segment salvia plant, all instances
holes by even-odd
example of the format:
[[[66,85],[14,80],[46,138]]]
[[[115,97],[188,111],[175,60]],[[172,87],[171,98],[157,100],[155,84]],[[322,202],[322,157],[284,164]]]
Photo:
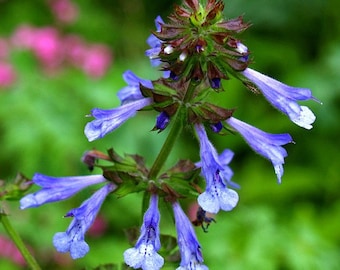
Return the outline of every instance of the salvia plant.
[[[79,206],[66,213],[72,220],[65,232],[57,232],[53,238],[53,244],[57,251],[70,254],[73,259],[81,258],[89,252],[90,248],[86,241],[86,233],[94,221],[106,197],[112,195],[120,197],[133,193],[143,193],[143,205],[144,213],[139,236],[134,246],[126,250],[123,255],[125,263],[130,267],[143,270],[162,269],[167,255],[161,252],[162,240],[160,224],[161,214],[158,206],[160,202],[165,203],[172,213],[177,235],[177,244],[180,257],[177,269],[208,269],[204,262],[200,244],[192,224],[201,225],[205,232],[208,225],[215,220],[206,213],[217,214],[220,210],[231,211],[237,206],[239,198],[237,190],[240,186],[232,181],[233,172],[229,166],[234,154],[231,150],[227,149],[219,154],[209,139],[209,133],[223,134],[228,133],[240,135],[255,152],[267,159],[272,163],[277,180],[280,184],[284,172],[283,165],[287,152],[283,146],[294,142],[289,133],[273,134],[263,131],[235,117],[235,109],[219,107],[209,95],[223,91],[223,80],[236,79],[253,93],[260,94],[273,106],[289,117],[292,122],[306,129],[311,129],[316,117],[308,107],[299,105],[299,101],[316,100],[309,89],[291,87],[250,68],[252,60],[247,46],[241,42],[238,36],[250,26],[241,16],[233,19],[225,20],[223,16],[224,2],[216,0],[184,0],[182,6],[175,6],[173,13],[165,20],[160,17],[155,18],[156,28],[146,42],[150,47],[146,52],[153,66],[157,66],[162,72],[162,77],[156,80],[141,79],[129,70],[122,75],[128,86],[120,90],[117,95],[121,103],[119,107],[111,109],[94,108],[88,116],[92,118],[85,127],[85,135],[90,142],[99,139],[120,127],[124,122],[133,117],[140,111],[158,111],[153,130],[160,133],[166,129],[170,130],[152,166],[147,167],[142,156],[129,154],[121,155],[111,149],[106,152],[91,150],[85,153],[81,160],[92,170],[95,166],[102,170],[102,174],[96,175],[64,177],[52,177],[36,173],[30,182],[42,188],[36,192],[22,197],[20,201],[21,209],[36,207],[49,203],[67,199],[87,187],[101,183],[101,187]],[[178,163],[169,168],[163,168],[179,135],[184,132],[191,131],[197,139],[197,150],[201,159],[195,161],[178,159]],[[182,198],[194,198],[198,204],[197,220],[191,222],[181,207]],[[27,183],[22,189],[27,189]]]

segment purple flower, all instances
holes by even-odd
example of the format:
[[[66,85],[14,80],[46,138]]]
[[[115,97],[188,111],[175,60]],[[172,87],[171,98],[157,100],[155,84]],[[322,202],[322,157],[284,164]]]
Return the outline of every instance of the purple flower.
[[[154,130],[159,130],[159,132],[163,131],[166,128],[170,121],[170,119],[169,115],[165,112],[163,112],[165,111],[161,112],[158,116],[156,120],[156,126],[155,124]]]
[[[117,128],[123,123],[135,115],[137,111],[148,105],[152,103],[152,98],[141,98],[143,99],[136,100],[123,105],[117,108],[106,110],[96,108],[91,111],[91,116],[95,117],[96,119],[90,122],[85,126],[85,130],[84,132],[89,141],[93,141],[99,138],[104,137],[107,133],[111,132]]]
[[[243,62],[247,62],[249,59],[249,53],[248,49],[243,43],[239,42],[237,42],[237,44],[236,51],[242,54],[244,56],[242,56],[238,59]]]
[[[93,223],[100,208],[106,196],[116,188],[115,184],[109,183],[97,191],[88,199],[82,203],[80,207],[72,210],[67,213],[64,217],[72,217],[74,218],[66,232],[59,232],[55,234],[53,239],[53,243],[58,252],[64,253],[69,252],[73,259],[84,257],[89,250],[89,246],[85,241],[85,233],[90,227]]]
[[[131,267],[135,269],[152,270],[160,269],[164,265],[164,260],[157,252],[160,248],[161,244],[160,243],[159,228],[160,214],[158,208],[158,195],[152,195],[150,201],[150,205],[148,209],[144,214],[143,223],[140,236],[134,248],[127,249],[124,253],[124,259],[126,263]]]
[[[148,49],[145,53],[147,57],[148,56],[151,62],[152,66],[159,66],[161,63],[160,59],[158,58],[159,54],[161,51],[162,41],[157,38],[156,36],[152,35],[151,34],[147,40],[148,45],[152,48]],[[155,25],[158,33],[159,32],[161,31],[161,24],[164,24],[164,22],[160,16],[156,16],[158,17],[155,20]]]
[[[296,102],[302,100],[309,100],[311,99],[317,101],[312,95],[310,89],[302,88],[297,88],[286,85],[280,82],[258,72],[249,68],[248,68],[242,72],[243,75],[256,85],[270,103],[279,110],[286,114],[291,120],[291,121],[300,126],[307,129],[312,129],[312,124],[316,118],[312,111],[308,107],[304,106],[301,106]]]
[[[210,84],[213,89],[219,89],[221,86],[221,79],[219,78],[213,78],[210,80]]]
[[[101,175],[82,176],[70,177],[62,177],[60,178],[47,176],[40,174],[35,174],[32,179],[34,183],[42,188],[42,189],[32,194],[29,194],[23,197],[20,201],[20,208],[23,209],[33,207],[37,207],[43,204],[53,202],[64,200],[72,196],[76,193],[85,188],[91,185],[101,183],[107,180]]]
[[[117,94],[117,95],[121,102],[121,104],[124,104],[133,101],[139,100],[144,98],[140,90],[140,84],[148,88],[153,88],[152,82],[149,80],[142,79],[135,75],[132,71],[128,70],[128,71],[124,72],[123,76],[124,80],[128,85],[120,90]]]
[[[218,123],[212,124],[211,123],[210,127],[213,132],[218,133],[222,130],[223,126],[221,122],[216,122]]]
[[[201,251],[201,247],[198,241],[191,223],[183,211],[178,202],[173,203],[173,208],[175,220],[176,229],[177,233],[177,240],[181,256],[181,260],[180,267],[177,268],[177,270],[184,270],[193,269],[208,270],[208,267],[203,264],[203,259]]]
[[[284,159],[287,155],[287,151],[281,146],[293,142],[292,138],[288,133],[282,134],[270,134],[256,128],[233,117],[226,120],[227,123],[241,134],[241,135],[254,151],[271,161],[278,179],[278,182],[281,183],[281,178],[283,174],[284,170],[283,169]]]
[[[224,152],[220,159],[216,150],[209,140],[203,125],[194,125],[200,141],[200,153],[201,161],[199,165],[201,165],[201,172],[206,181],[206,190],[198,196],[198,204],[206,211],[212,213],[216,213],[221,209],[225,211],[230,211],[237,205],[238,199],[238,194],[233,190],[227,188],[227,184],[233,183],[230,180],[233,174],[231,170],[228,166],[233,154],[232,151]]]

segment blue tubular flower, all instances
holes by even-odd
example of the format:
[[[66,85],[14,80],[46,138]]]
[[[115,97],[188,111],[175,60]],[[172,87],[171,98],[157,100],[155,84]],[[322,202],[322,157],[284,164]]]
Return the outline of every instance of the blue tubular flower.
[[[71,223],[66,232],[59,232],[55,234],[53,239],[53,243],[58,252],[64,253],[69,252],[73,259],[84,257],[89,250],[89,246],[85,241],[85,233],[90,227],[93,223],[98,212],[106,196],[117,187],[111,183],[104,186],[93,194],[90,198],[83,202],[80,207],[72,210],[67,213],[64,217],[75,217]]]
[[[158,56],[161,51],[162,41],[157,38],[156,36],[152,35],[151,34],[147,40],[148,45],[152,48],[148,49],[145,53],[147,57],[148,56],[151,62],[152,66],[159,66],[161,63],[160,59],[158,59]],[[164,24],[164,22],[160,16],[156,16],[158,17],[155,20],[155,25],[158,33],[159,32],[161,31],[161,24]]]
[[[268,159],[272,162],[279,183],[281,183],[281,178],[283,174],[284,170],[283,169],[284,159],[287,155],[287,151],[281,146],[293,142],[292,138],[288,133],[282,134],[270,134],[256,128],[233,117],[231,117],[225,121],[232,127],[239,132],[252,149],[259,154]]]
[[[165,111],[161,112],[158,116],[156,120],[156,124],[154,129],[157,130],[159,130],[159,132],[163,131],[166,128],[170,121],[170,119],[169,115],[165,112],[163,112]]]
[[[152,270],[160,269],[164,263],[164,259],[156,252],[160,249],[161,243],[160,245],[159,228],[160,214],[158,208],[158,195],[152,195],[150,201],[150,205],[147,211],[145,212],[140,236],[134,248],[127,249],[124,253],[124,259],[127,264],[135,269]]]
[[[227,184],[233,183],[230,180],[232,176],[232,171],[227,165],[230,161],[232,157],[232,152],[227,152],[222,155],[222,159],[219,158],[216,150],[209,140],[203,125],[196,124],[195,127],[197,133],[200,141],[201,172],[206,181],[206,191],[199,195],[198,200],[199,205],[206,211],[212,213],[216,213],[221,209],[225,211],[230,211],[237,205],[238,199],[238,194],[233,190],[227,188]]]
[[[137,111],[148,105],[152,103],[152,98],[142,98],[142,99],[130,102],[119,107],[114,109],[104,110],[96,108],[91,111],[91,116],[95,117],[96,119],[86,124],[84,132],[89,141],[93,141],[99,138],[103,137],[108,133],[114,130],[127,120],[135,115]]]
[[[107,180],[101,175],[82,176],[72,177],[65,177],[59,178],[55,177],[51,177],[40,174],[35,174],[32,179],[34,183],[42,188],[42,189],[32,194],[29,194],[23,197],[20,201],[20,208],[23,209],[33,207],[37,207],[43,204],[58,201],[64,200],[72,196],[76,193],[85,188],[91,185],[101,183]]]
[[[240,186],[236,183],[231,181],[232,175],[233,177],[233,172],[229,166],[228,166],[232,159],[234,155],[234,153],[229,149],[225,149],[219,156],[218,158],[220,163],[222,167],[222,169],[220,172],[221,178],[228,182],[226,183],[230,186],[234,188],[238,188],[239,190]]]
[[[153,86],[151,80],[147,80],[140,78],[133,73],[134,72],[127,70],[129,71],[124,72],[123,77],[125,81],[128,85],[120,90],[117,94],[117,95],[121,102],[121,104],[124,104],[129,102],[138,100],[143,99],[143,96],[140,90],[140,84],[148,88],[153,88]]]
[[[211,124],[210,126],[211,130],[216,133],[218,133],[222,130],[223,126],[221,122],[217,122],[219,123]]]
[[[270,103],[279,110],[286,114],[290,119],[291,121],[300,126],[307,129],[312,129],[312,124],[316,118],[312,111],[308,107],[304,106],[300,106],[296,101],[310,100],[311,99],[317,101],[312,95],[310,89],[302,88],[297,88],[286,85],[280,82],[258,72],[249,68],[248,68],[242,72],[243,75],[256,85]]]
[[[191,270],[195,269],[200,270],[208,270],[208,267],[203,264],[203,258],[201,252],[201,248],[196,236],[193,228],[191,223],[183,211],[180,205],[177,202],[173,203],[173,208],[175,220],[176,229],[177,233],[177,240],[180,251],[181,256],[181,260],[180,267],[177,268],[177,270]]]

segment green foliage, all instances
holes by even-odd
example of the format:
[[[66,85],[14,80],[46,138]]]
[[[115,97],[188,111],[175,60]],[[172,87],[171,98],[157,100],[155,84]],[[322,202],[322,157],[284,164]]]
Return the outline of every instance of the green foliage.
[[[241,14],[254,25],[240,37],[250,50],[254,59],[253,68],[289,84],[311,88],[315,97],[322,101],[324,105],[308,104],[318,117],[313,130],[307,131],[293,125],[264,101],[234,80],[224,82],[225,93],[218,94],[220,105],[236,109],[235,116],[269,132],[290,132],[297,144],[289,146],[282,185],[277,185],[270,163],[252,152],[239,137],[231,135],[221,137],[213,134],[209,135],[218,149],[230,148],[236,153],[231,165],[234,172],[234,181],[241,185],[239,205],[232,212],[219,214],[207,233],[196,227],[205,259],[211,270],[226,269],[340,269],[339,166],[340,159],[338,143],[340,128],[338,121],[340,113],[340,48],[339,4],[337,0],[283,1],[266,1],[226,0],[226,14],[230,19]],[[89,143],[83,134],[83,128],[88,121],[85,117],[93,107],[112,108],[119,104],[115,94],[124,85],[121,75],[128,67],[143,78],[155,79],[153,71],[143,54],[146,47],[145,40],[154,28],[153,20],[160,11],[164,19],[171,5],[168,1],[129,1],[79,1],[82,16],[74,25],[66,27],[64,31],[80,34],[90,41],[105,42],[112,48],[115,58],[113,65],[106,76],[97,80],[86,77],[82,72],[68,67],[53,74],[44,73],[30,52],[14,52],[10,59],[20,76],[12,89],[0,90],[0,179],[10,181],[19,171],[30,177],[36,172],[58,176],[88,174],[87,168],[79,160],[85,151],[94,148],[104,150],[113,147],[121,156],[125,153],[146,156],[146,163],[151,165],[166,136],[167,130],[159,134],[150,132],[155,123],[155,114],[143,112],[101,141]],[[130,246],[123,233],[124,228],[140,225],[141,194],[133,194],[120,199],[113,198],[106,201],[102,210],[108,227],[100,237],[88,235],[91,250],[85,258],[72,262],[67,255],[56,255],[52,243],[53,233],[66,230],[70,220],[62,217],[68,210],[78,206],[91,191],[85,191],[75,198],[39,209],[19,211],[17,202],[6,202],[14,225],[32,249],[44,269],[112,269],[104,264],[122,264],[122,253]],[[45,7],[43,1],[2,1],[0,5],[1,21],[0,35],[8,36],[22,21],[41,26],[54,23],[49,14],[39,11]],[[179,153],[182,158],[198,159],[198,145],[189,132],[178,141],[167,166],[173,166]],[[0,269],[23,269],[8,260],[0,258]],[[172,220],[165,215],[162,230],[174,235]],[[167,238],[168,248],[172,247],[171,238]],[[1,227],[0,234],[5,234]]]

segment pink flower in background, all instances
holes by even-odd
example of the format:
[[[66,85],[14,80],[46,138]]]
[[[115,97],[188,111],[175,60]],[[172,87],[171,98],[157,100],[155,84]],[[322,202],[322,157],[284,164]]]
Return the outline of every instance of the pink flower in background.
[[[83,62],[81,67],[87,75],[88,75],[94,78],[98,78],[103,76],[105,74],[109,67],[111,63],[111,57],[112,59],[111,53],[108,47],[104,45],[102,45],[96,44],[89,47],[86,52],[84,56]]]
[[[65,54],[65,59],[72,65],[79,67],[82,65],[84,57],[87,51],[87,46],[85,42],[78,36],[74,35],[69,35],[64,38]]]
[[[112,53],[108,47],[102,44],[88,44],[83,40],[79,36],[71,35],[64,38],[65,54],[65,59],[71,64],[81,69],[88,75],[91,77],[96,78],[102,77],[106,73],[110,66],[112,62]]]
[[[27,25],[23,24],[25,25],[21,25],[15,30],[10,39],[11,42],[15,48],[24,49],[31,49],[35,39],[35,36],[36,28],[35,28],[31,26]]]
[[[16,78],[16,74],[12,65],[8,63],[0,61],[0,88],[5,87],[9,87],[15,82]]]
[[[48,2],[52,12],[58,21],[68,24],[73,22],[77,19],[78,15],[78,8],[75,4],[68,0],[52,0]]]
[[[55,68],[59,66],[63,60],[64,53],[63,42],[61,37],[56,29],[52,27],[46,27],[44,28],[36,29],[34,36],[34,41],[32,44],[32,49],[34,53],[43,66],[47,68]]]
[[[31,50],[43,66],[48,69],[55,69],[62,63],[63,59],[64,50],[63,45],[63,41],[61,36],[56,28],[50,27],[37,28],[32,26],[26,25],[20,25],[17,29],[13,34],[11,38],[11,42],[14,48]]]
[[[5,40],[0,39],[0,60],[2,55],[6,56],[10,46],[6,46],[6,44],[11,44],[13,49],[23,49],[32,51],[46,72],[54,71],[66,63],[82,70],[89,76],[93,78],[103,77],[111,65],[112,61],[112,54],[110,48],[103,44],[96,43],[92,44],[85,41],[80,37],[76,35],[62,35],[57,28],[49,27],[38,28],[27,25],[22,25],[17,28],[8,42]]]
[[[0,235],[0,257],[6,258],[18,265],[21,266],[25,266],[26,264],[25,260],[24,259],[19,251],[13,243],[8,239]]]
[[[9,53],[9,45],[7,40],[3,38],[0,38],[0,59],[6,59],[8,57]]]
[[[106,231],[108,227],[108,222],[103,216],[99,214],[94,221],[94,222],[88,232],[88,236],[89,235],[93,237],[99,237],[105,234]]]

